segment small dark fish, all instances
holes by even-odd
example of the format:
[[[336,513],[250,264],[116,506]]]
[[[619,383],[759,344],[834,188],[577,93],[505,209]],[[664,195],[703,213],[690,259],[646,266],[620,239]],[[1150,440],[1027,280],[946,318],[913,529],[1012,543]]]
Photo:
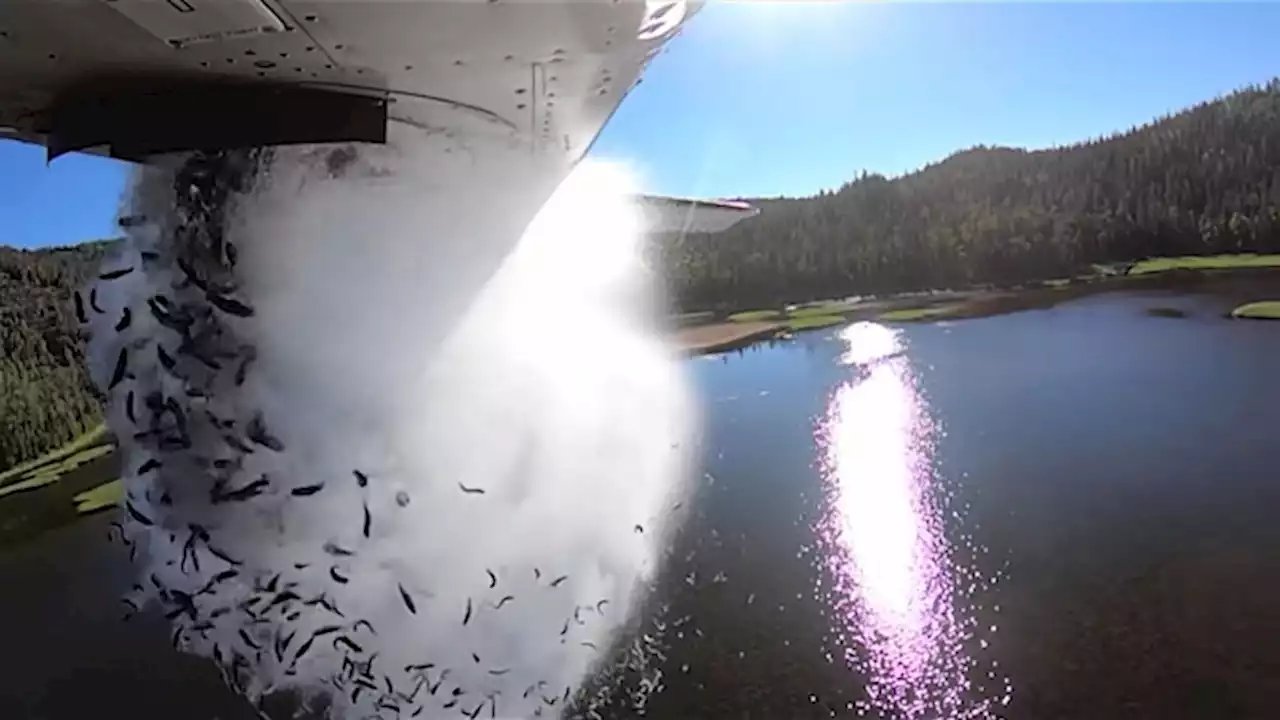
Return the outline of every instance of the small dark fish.
[[[254,642],[244,629],[239,629],[238,632],[239,636],[246,645],[255,650],[260,650],[261,646]]]
[[[320,628],[315,631],[311,636],[314,638],[340,631],[343,627],[339,625],[328,625]]]
[[[301,600],[301,597],[289,590],[284,590],[276,595],[276,596],[267,607],[274,607],[290,601],[294,601]]]
[[[354,680],[354,684],[358,685],[372,691],[377,692],[377,687],[372,682],[364,678],[361,677]]]
[[[269,433],[266,428],[261,413],[259,413],[251,420],[245,430],[246,437],[253,442],[268,448],[276,452],[281,452],[285,449],[283,444],[280,440]]]
[[[141,475],[152,470],[160,468],[163,464],[158,459],[152,458],[142,464],[136,471],[136,475]]]
[[[495,676],[499,676],[507,674],[510,670],[508,667],[503,669],[491,669],[487,672],[491,675]]]
[[[217,558],[231,565],[238,566],[243,563],[234,559],[216,547],[206,543],[206,549]]]
[[[268,592],[276,592],[279,586],[279,582],[281,578],[281,574],[277,573],[270,578],[265,586],[265,590]]]
[[[333,641],[334,648],[337,649],[340,644],[345,646],[356,653],[363,653],[363,648],[346,636],[338,636]]]
[[[363,505],[363,519],[362,532],[365,538],[369,538],[371,531],[371,515],[366,501]]]
[[[553,580],[550,584],[550,587],[556,587],[558,586],[568,579],[568,575],[562,575]]]
[[[495,574],[490,570],[486,568],[485,572],[487,573],[490,579],[490,583],[489,588],[492,589],[496,587],[497,582],[497,578]]]
[[[181,646],[181,642],[183,630],[181,626],[176,627],[172,636],[171,637],[171,644],[175,649],[179,649]]]
[[[643,533],[644,529],[642,525],[638,524],[637,523],[634,527],[634,532],[639,533]]]
[[[90,290],[89,301],[90,306],[96,313],[103,314],[105,311],[97,304],[97,290],[96,287]]]
[[[110,281],[125,276],[132,272],[135,269],[132,266],[118,270],[105,272],[99,275],[99,280]]]
[[[362,626],[367,628],[370,634],[376,636],[377,634],[372,624],[366,619],[358,619],[352,626],[352,631],[358,631]]]
[[[514,596],[510,595],[506,595],[499,600],[494,606],[495,609],[499,609],[505,604],[510,601],[514,600]]]
[[[289,622],[293,622],[297,620],[301,615],[303,613],[299,610],[295,610],[286,616],[286,620]]]
[[[571,686],[566,686],[562,698],[565,703],[567,703],[570,695],[571,690]]]
[[[127,370],[127,348],[122,347],[119,352],[118,356],[109,385],[108,389],[112,389],[123,380]]]
[[[321,482],[316,484],[297,487],[294,488],[289,492],[294,496],[304,497],[313,495],[319,492],[323,487],[325,483]]]
[[[310,649],[314,641],[315,637],[314,636],[303,642],[303,643],[294,654],[294,662],[296,663],[297,660]]]
[[[126,397],[125,409],[126,415],[130,422],[136,425],[137,423],[134,408],[134,390],[129,390]]]
[[[411,672],[431,669],[435,667],[435,663],[425,663],[421,664],[406,665],[403,670],[407,673]]]
[[[353,470],[353,474],[355,477],[360,488],[366,487],[368,483],[368,478],[365,474],[358,470]]]
[[[580,644],[585,647],[595,650],[597,648],[595,644],[589,641],[582,641]]]
[[[395,498],[396,505],[402,508],[407,507],[410,502],[410,498],[407,492],[401,490],[396,493]]]
[[[481,660],[478,654],[473,652],[472,651],[471,655],[475,663],[478,664],[482,661]]]
[[[570,620],[566,620],[560,632],[560,636],[564,637],[567,633],[570,625]]]
[[[130,501],[126,501],[126,508],[130,516],[136,521],[146,526],[150,526],[154,525],[154,521],[136,509]]]
[[[88,320],[85,311],[83,297],[79,291],[75,291],[73,295],[75,311],[77,319],[80,324],[87,324]]]
[[[190,283],[207,293],[209,290],[207,283],[203,281],[189,264],[183,258],[176,258],[176,265]]]
[[[416,614],[416,607],[409,593],[405,589],[402,584],[398,584],[398,588],[402,598],[402,600],[411,614]]]
[[[243,385],[247,377],[248,370],[256,358],[256,356],[251,354],[244,357],[237,368],[234,378],[235,385],[238,387]]]
[[[258,479],[247,484],[243,487],[228,491],[223,491],[216,486],[211,494],[211,500],[215,503],[230,501],[244,501],[260,495],[269,485],[268,478],[264,475]]]
[[[354,552],[341,547],[331,541],[327,541],[323,546],[323,550],[328,554],[334,556],[343,557],[354,556]]]
[[[459,481],[458,485],[461,490],[465,493],[470,494],[484,494],[485,492],[484,488],[473,487],[469,487],[460,482]]]
[[[213,306],[226,313],[240,317],[250,317],[254,315],[254,310],[250,307],[232,298],[210,291],[206,292],[206,298]]]
[[[158,342],[156,346],[157,353],[157,357],[161,365],[168,371],[173,371],[176,365],[176,362]]]
[[[115,332],[120,332],[128,328],[131,324],[132,314],[130,308],[126,307],[123,308],[121,317],[114,327]]]
[[[344,577],[337,572],[336,566],[330,569],[329,573],[332,579],[336,582],[342,584],[346,584],[349,582],[348,578]]]
[[[337,607],[322,594],[317,600],[317,604],[332,613],[340,617],[346,617],[343,613],[339,611]]]
[[[602,614],[604,605],[609,603],[609,599],[603,599],[596,603],[595,607],[597,612]]]
[[[452,708],[456,706],[458,702],[456,698],[442,705],[442,709],[448,709]]]
[[[466,608],[463,621],[462,622],[463,626],[467,625],[472,615],[472,602],[470,598],[467,598]]]
[[[295,570],[303,570],[309,567],[309,563],[294,563]]]
[[[473,710],[466,714],[473,720],[478,717],[484,706],[483,702],[482,702],[473,709]]]
[[[535,567],[533,570],[535,578],[535,580],[540,579],[541,575],[541,570]]]

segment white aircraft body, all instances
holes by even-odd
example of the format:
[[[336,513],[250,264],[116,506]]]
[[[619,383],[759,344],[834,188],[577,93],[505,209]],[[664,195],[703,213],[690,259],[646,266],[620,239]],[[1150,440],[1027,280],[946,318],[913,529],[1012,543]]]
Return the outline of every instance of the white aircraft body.
[[[385,142],[388,121],[446,133],[460,144],[500,138],[528,144],[530,152],[564,155],[563,173],[582,157],[654,56],[701,7],[701,0],[259,0],[13,0],[0,4],[0,136],[46,145],[51,159],[70,151],[87,151],[139,162],[164,152],[339,141]],[[757,211],[742,202],[642,198],[647,222],[653,231],[720,231]]]

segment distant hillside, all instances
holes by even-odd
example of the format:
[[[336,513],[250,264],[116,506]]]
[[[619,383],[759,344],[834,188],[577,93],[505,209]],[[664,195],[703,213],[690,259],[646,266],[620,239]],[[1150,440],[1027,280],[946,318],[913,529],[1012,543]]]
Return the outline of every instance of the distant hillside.
[[[1005,285],[1072,275],[1098,263],[1126,261],[1153,255],[1280,250],[1280,79],[1262,87],[1254,86],[1111,137],[1046,151],[977,147],[895,180],[867,173],[837,190],[802,199],[764,200],[764,212],[720,235],[677,237],[661,249],[678,303],[687,310],[724,306],[735,307],[836,296],[990,284]]]
[[[29,251],[0,247],[0,470],[34,457],[74,437],[101,421],[101,404],[91,393],[84,365],[84,339],[78,330],[71,296],[97,268],[110,245],[105,240],[72,247]]]

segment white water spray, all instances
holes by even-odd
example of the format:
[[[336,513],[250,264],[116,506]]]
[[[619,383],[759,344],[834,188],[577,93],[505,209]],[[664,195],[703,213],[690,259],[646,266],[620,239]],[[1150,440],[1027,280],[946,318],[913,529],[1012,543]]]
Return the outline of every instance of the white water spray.
[[[618,169],[585,162],[571,173],[520,239],[522,227],[559,176],[523,149],[495,144],[462,150],[443,136],[412,137],[398,132],[389,147],[279,149],[261,166],[251,190],[228,202],[224,239],[234,246],[232,271],[197,266],[195,288],[167,245],[192,219],[174,208],[174,168],[141,171],[130,210],[147,217],[104,271],[133,265],[134,273],[98,284],[90,354],[95,381],[110,390],[109,423],[120,439],[130,506],[123,533],[138,545],[144,598],[159,600],[172,617],[179,645],[218,660],[228,678],[253,700],[282,689],[326,698],[335,717],[455,717],[461,712],[509,717],[558,716],[593,672],[603,669],[655,570],[670,529],[667,510],[682,500],[696,417],[677,362],[654,332],[657,307],[640,260],[640,231],[626,175]],[[218,323],[212,358],[182,344],[168,307],[195,307]],[[254,310],[248,318],[207,306],[201,285],[230,274],[225,292]],[[176,404],[187,446],[136,434]],[[260,479],[259,495],[226,499]],[[125,306],[133,312],[130,328],[114,330]],[[117,372],[123,347],[128,357],[124,377]],[[138,473],[150,458],[162,466]],[[161,295],[160,313],[146,301]]]

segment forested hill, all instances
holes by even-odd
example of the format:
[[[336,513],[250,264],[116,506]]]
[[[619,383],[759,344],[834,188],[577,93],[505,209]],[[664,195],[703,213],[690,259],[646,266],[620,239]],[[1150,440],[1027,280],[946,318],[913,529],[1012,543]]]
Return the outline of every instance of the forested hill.
[[[0,470],[57,446],[83,432],[101,419],[101,405],[91,392],[84,362],[84,345],[74,313],[72,295],[98,267],[110,244],[106,242],[94,242],[72,247],[29,251],[0,247]]]
[[[980,147],[961,152],[912,174],[893,179],[865,174],[835,191],[808,198],[759,200],[764,212],[722,234],[672,239],[662,249],[677,302],[685,310],[747,306],[850,295],[991,284],[1004,285],[1067,276],[1090,269],[1091,264],[1131,260],[1153,255],[1280,250],[1280,78],[1263,87],[1251,87],[1123,133],[1077,145],[1041,151]]]

